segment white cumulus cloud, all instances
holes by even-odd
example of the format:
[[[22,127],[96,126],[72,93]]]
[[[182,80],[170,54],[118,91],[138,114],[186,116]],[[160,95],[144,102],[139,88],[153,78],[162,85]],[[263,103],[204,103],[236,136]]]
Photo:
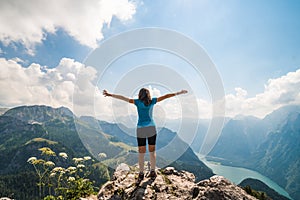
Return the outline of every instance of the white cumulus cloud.
[[[286,105],[296,104],[300,104],[300,68],[294,72],[290,72],[284,76],[274,79],[269,79],[265,87],[264,92],[257,95],[253,97],[247,97],[247,91],[241,88],[236,88],[236,94],[229,94],[225,96],[226,102],[226,112],[227,116],[233,117],[240,114],[245,115],[251,115],[262,118],[263,117],[274,110]]]
[[[87,115],[96,116],[104,120],[117,120],[123,118],[122,122],[128,122],[132,125],[136,124],[136,110],[135,106],[108,97],[104,97],[97,85],[98,74],[96,69],[68,58],[63,58],[55,68],[50,69],[44,66],[34,63],[27,67],[23,67],[19,59],[15,58],[10,60],[4,58],[0,58],[1,73],[0,74],[0,107],[12,107],[22,105],[49,105],[55,107],[65,106],[74,111],[76,115]],[[224,99],[226,103],[226,116],[231,117],[238,115],[252,115],[258,117],[263,117],[274,110],[282,106],[294,104],[300,104],[300,69],[275,79],[271,79],[266,83],[264,92],[260,93],[253,97],[248,97],[247,90],[240,88],[235,88],[235,94],[227,94]],[[212,116],[213,106],[211,102],[194,96],[192,91],[185,95],[182,95],[177,98],[173,98],[159,103],[155,111],[155,115],[158,120],[158,124],[163,124],[168,119],[177,119],[182,117],[193,118],[209,118]],[[158,96],[163,95],[159,89],[149,86],[152,96]],[[129,98],[137,98],[135,96]],[[214,108],[218,108],[217,104]]]
[[[127,0],[88,0],[90,1],[72,0],[49,1],[43,0],[12,0],[14,1],[4,0],[0,2],[0,40],[4,45],[8,45],[19,42],[25,46],[29,54],[34,54],[34,47],[42,42],[49,33],[54,34],[59,28],[62,29],[80,43],[92,48],[97,48],[97,42],[103,38],[102,31],[104,24],[109,25],[114,16],[123,21],[131,19],[135,13],[136,7],[134,3]]]
[[[0,96],[0,105],[3,107],[12,107],[22,105],[49,105],[55,107],[65,106],[72,110],[75,106],[78,115],[93,115],[94,110],[92,110],[95,101],[95,105],[101,105],[100,112],[107,113],[109,112],[107,106],[109,104],[105,98],[99,95],[94,99],[95,94],[100,94],[93,82],[96,76],[97,72],[93,67],[86,66],[69,58],[63,58],[56,68],[51,69],[34,63],[26,68],[14,60],[7,60],[3,58],[0,58],[0,64],[2,71],[0,75],[0,85],[1,89]],[[78,94],[74,100],[74,88],[78,88]]]

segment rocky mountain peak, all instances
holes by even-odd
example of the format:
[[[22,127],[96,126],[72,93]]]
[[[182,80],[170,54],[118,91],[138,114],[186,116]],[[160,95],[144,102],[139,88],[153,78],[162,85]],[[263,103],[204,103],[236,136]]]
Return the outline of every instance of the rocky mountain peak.
[[[172,167],[168,167],[164,169],[157,169],[157,176],[155,180],[147,177],[150,171],[146,171],[146,177],[141,183],[137,184],[136,181],[138,175],[138,171],[137,167],[129,167],[123,166],[115,171],[113,180],[103,185],[98,194],[98,199],[103,200],[110,199],[110,200],[133,199],[156,199],[160,200],[173,199],[199,199],[203,200],[214,199],[226,200],[233,199],[241,199],[248,200],[257,199],[247,194],[243,189],[242,189],[221,176],[212,176],[211,178],[203,180],[195,184],[195,175],[186,171],[179,171]]]
[[[54,119],[58,119],[63,121],[65,117],[73,117],[73,115],[72,111],[65,107],[53,108],[49,106],[41,105],[34,105],[32,106],[22,106],[13,108],[6,111],[3,115],[4,116],[10,116],[16,118],[20,120],[25,121],[31,124],[36,123],[42,123],[53,120]]]

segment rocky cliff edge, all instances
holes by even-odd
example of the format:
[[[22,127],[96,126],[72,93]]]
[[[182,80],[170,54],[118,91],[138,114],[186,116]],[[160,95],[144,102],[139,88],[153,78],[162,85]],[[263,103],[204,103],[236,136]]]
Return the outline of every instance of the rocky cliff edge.
[[[195,184],[195,177],[192,173],[185,171],[178,171],[172,167],[168,167],[164,169],[157,169],[157,176],[155,180],[150,179],[147,175],[150,171],[146,171],[146,176],[143,181],[138,184],[136,182],[138,174],[138,167],[130,167],[125,164],[123,164],[116,169],[113,178],[113,180],[108,182],[102,186],[97,196],[98,200],[121,200],[126,199],[130,200],[137,199],[155,199],[159,200],[176,199],[182,199],[186,200],[190,199],[213,200],[254,200],[255,198],[249,195],[242,189],[221,176],[213,176],[209,179],[203,180]]]

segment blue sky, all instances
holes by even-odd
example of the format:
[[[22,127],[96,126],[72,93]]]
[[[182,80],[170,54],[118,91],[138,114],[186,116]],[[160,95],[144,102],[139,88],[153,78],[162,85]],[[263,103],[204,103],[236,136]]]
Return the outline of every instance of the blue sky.
[[[137,11],[135,21],[130,27],[140,27],[149,26],[169,28],[180,32],[192,38],[205,48],[207,52],[216,64],[224,81],[226,91],[231,92],[236,87],[245,87],[252,96],[264,90],[263,86],[269,78],[275,78],[285,74],[290,71],[294,71],[299,68],[300,58],[300,35],[300,13],[299,15],[300,3],[296,1],[193,1],[144,1],[144,4]],[[252,81],[255,76],[256,82]]]
[[[100,3],[96,0],[76,5],[64,0],[64,5],[52,3],[47,8],[33,0],[24,2],[18,1],[8,1],[1,1],[0,27],[0,58],[4,58],[1,68],[7,67],[12,70],[11,63],[5,62],[11,59],[15,60],[16,64],[24,69],[35,63],[48,74],[55,73],[49,69],[61,69],[66,65],[80,65],[96,47],[95,41],[100,44],[114,35],[137,28],[154,27],[165,28],[179,32],[189,37],[202,46],[215,64],[223,82],[228,104],[228,112],[232,117],[236,114],[251,114],[262,117],[273,110],[283,105],[299,103],[299,86],[300,50],[300,2],[296,0],[278,1],[280,0],[266,1],[255,0],[251,1],[233,0],[226,1],[216,0],[180,0],[160,1],[156,0],[118,1],[103,1],[98,10],[87,10],[94,8]],[[12,87],[19,85],[14,82],[10,91],[2,90],[1,97],[11,95],[2,99],[1,106],[6,107],[22,104],[32,104],[47,103],[54,106],[66,105],[70,107],[71,103],[66,103],[71,97],[63,93],[67,91],[57,91],[57,95],[47,94],[52,102],[46,102],[39,99],[33,100],[26,97],[21,98],[17,88]],[[282,102],[273,106],[252,112],[252,108],[272,103],[270,99],[275,98],[281,99],[284,94],[291,94],[292,101]],[[52,91],[59,87],[55,82],[51,82]],[[69,74],[61,77],[72,77],[64,68],[59,74],[65,73]],[[67,98],[62,102],[57,98],[61,95]],[[123,74],[119,74],[109,79],[113,81]],[[2,81],[4,86],[8,76],[3,76]],[[61,79],[57,79],[61,84],[68,85],[67,81],[62,83]],[[207,100],[207,96],[202,99],[198,95],[199,101]],[[144,58],[140,58],[138,63],[142,63]],[[48,85],[43,88],[49,90],[50,86]],[[233,108],[237,103],[241,107]],[[161,59],[155,62],[162,62],[164,55]],[[115,71],[121,72],[116,66]],[[52,9],[59,9],[55,13]],[[35,84],[42,84],[38,80]],[[149,54],[150,59],[155,57]],[[34,88],[33,83],[29,86]],[[243,109],[242,113],[237,112]],[[19,99],[11,102],[15,98]],[[10,71],[10,75],[14,73]],[[89,84],[93,84],[92,80]]]

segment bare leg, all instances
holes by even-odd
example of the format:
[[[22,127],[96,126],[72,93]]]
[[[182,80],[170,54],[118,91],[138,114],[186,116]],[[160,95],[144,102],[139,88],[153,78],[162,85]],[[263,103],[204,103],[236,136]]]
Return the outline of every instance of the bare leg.
[[[140,172],[143,172],[144,170],[144,158],[146,150],[146,146],[139,146],[138,149],[139,149],[139,153],[138,160]]]
[[[150,160],[151,170],[155,170],[156,164],[156,158],[155,145],[149,145],[148,149],[149,147]]]

